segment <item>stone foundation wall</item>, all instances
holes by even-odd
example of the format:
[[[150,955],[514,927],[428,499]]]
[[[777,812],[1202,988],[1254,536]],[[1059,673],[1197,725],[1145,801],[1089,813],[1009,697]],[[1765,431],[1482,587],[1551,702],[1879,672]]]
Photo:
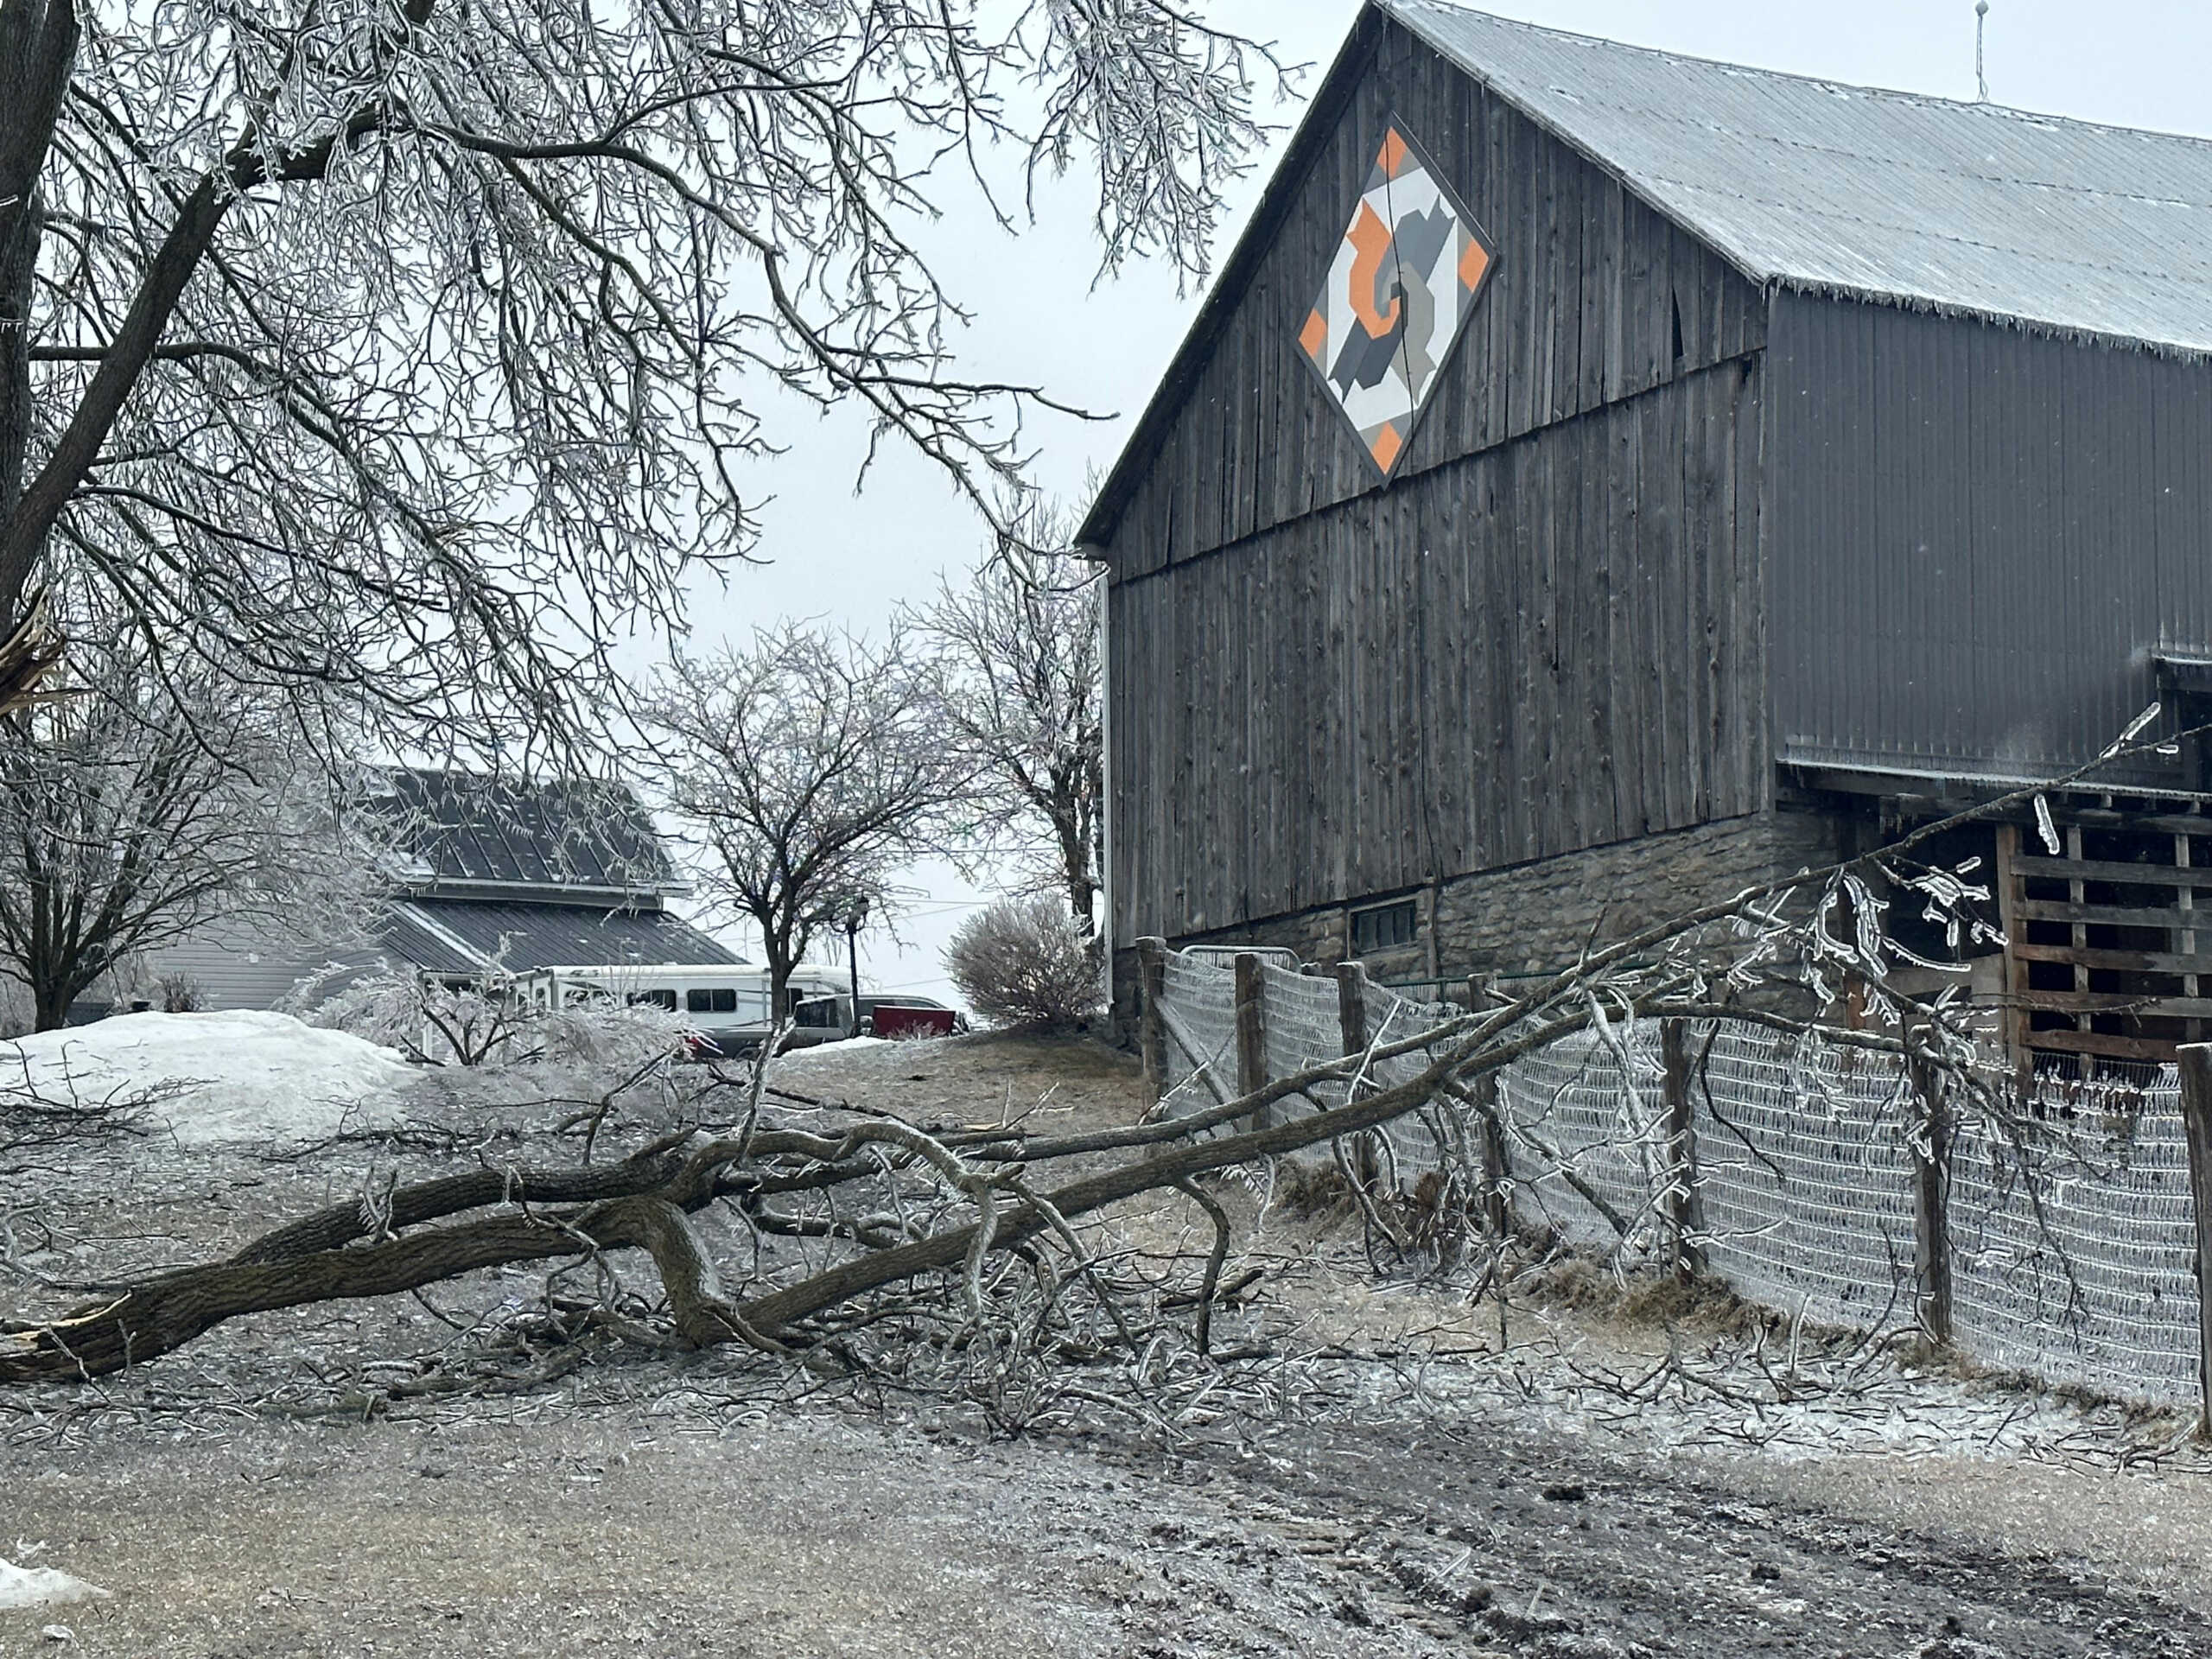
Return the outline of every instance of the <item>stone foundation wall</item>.
[[[1523,974],[1554,969],[1574,960],[1587,942],[1607,943],[1681,912],[1727,898],[1751,883],[1834,861],[1848,850],[1852,823],[1843,817],[1809,811],[1770,810],[1454,878],[1431,886],[1174,939],[1174,945],[1236,943],[1288,948],[1310,963],[1331,963],[1347,956],[1351,909],[1398,899],[1413,899],[1420,923],[1413,945],[1364,958],[1374,979],[1399,982],[1429,978],[1456,981],[1475,973]],[[1135,1009],[1133,948],[1115,953],[1116,1030],[1132,1029]]]

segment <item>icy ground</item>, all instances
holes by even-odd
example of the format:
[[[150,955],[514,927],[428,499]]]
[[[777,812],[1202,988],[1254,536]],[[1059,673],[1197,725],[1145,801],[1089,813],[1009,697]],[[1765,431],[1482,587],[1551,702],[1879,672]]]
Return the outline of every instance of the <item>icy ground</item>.
[[[241,1319],[137,1374],[0,1400],[0,1555],[85,1577],[114,1595],[67,1610],[68,1643],[42,1637],[61,1609],[0,1612],[0,1659],[43,1653],[215,1659],[316,1656],[729,1655],[780,1659],[1264,1655],[1745,1659],[2212,1659],[2212,1473],[2173,1421],[1908,1363],[1908,1356],[1778,1328],[1762,1338],[1727,1307],[1627,1302],[1580,1268],[1518,1288],[1504,1313],[1461,1285],[1376,1278],[1341,1217],[1304,1210],[1285,1185],[1222,1185],[1241,1225],[1234,1268],[1263,1275],[1217,1328],[1223,1343],[1264,1349],[1141,1421],[1115,1399],[1062,1401],[1010,1436],[944,1401],[774,1381],[741,1352],[595,1361],[511,1395],[377,1401],[374,1394],[541,1292],[540,1271],[493,1271],[426,1294]],[[308,1157],[241,1144],[175,1149],[119,1182],[95,1159],[0,1196],[0,1313],[86,1294],[105,1277],[226,1253],[276,1221],[423,1166],[424,1154],[353,1141]],[[1141,1104],[1130,1067],[1095,1047],[975,1039],[822,1052],[786,1077],[791,1088],[928,1120],[989,1122],[1027,1110],[1054,1130],[1126,1120]],[[1201,1244],[1208,1230],[1185,1200],[1166,1194],[1118,1212],[1103,1246]],[[547,1146],[486,1139],[493,1157],[550,1156]]]

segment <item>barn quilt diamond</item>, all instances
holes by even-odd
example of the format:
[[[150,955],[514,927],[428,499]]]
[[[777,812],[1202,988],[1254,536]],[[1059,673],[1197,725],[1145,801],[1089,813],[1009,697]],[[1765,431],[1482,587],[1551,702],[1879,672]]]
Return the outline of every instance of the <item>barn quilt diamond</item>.
[[[1493,251],[1474,219],[1445,184],[1441,173],[1395,122],[1389,127],[1322,289],[1300,331],[1300,347],[1384,479],[1390,475],[1490,274]]]

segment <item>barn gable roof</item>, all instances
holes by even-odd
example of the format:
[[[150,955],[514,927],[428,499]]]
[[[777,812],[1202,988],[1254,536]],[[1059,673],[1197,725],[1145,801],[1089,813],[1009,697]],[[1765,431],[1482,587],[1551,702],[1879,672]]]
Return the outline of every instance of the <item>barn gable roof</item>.
[[[1380,18],[1393,20],[1514,107],[1619,178],[1630,192],[1707,244],[1758,284],[1859,298],[2186,356],[2212,355],[2212,141],[1844,84],[1675,54],[1509,21],[1441,0],[1370,0],[1300,124],[1254,215],[1077,534],[1093,547],[1110,539],[1123,502],[1151,459],[1372,53]]]

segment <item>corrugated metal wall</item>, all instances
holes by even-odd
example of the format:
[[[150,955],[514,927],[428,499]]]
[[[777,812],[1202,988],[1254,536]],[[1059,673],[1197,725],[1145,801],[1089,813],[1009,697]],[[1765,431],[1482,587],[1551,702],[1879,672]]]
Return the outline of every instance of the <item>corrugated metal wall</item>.
[[[2212,367],[1881,306],[1783,295],[1775,299],[1769,352],[1775,741],[1780,760],[2039,776],[2066,769],[2093,756],[2156,695],[2152,653],[2212,649]]]

